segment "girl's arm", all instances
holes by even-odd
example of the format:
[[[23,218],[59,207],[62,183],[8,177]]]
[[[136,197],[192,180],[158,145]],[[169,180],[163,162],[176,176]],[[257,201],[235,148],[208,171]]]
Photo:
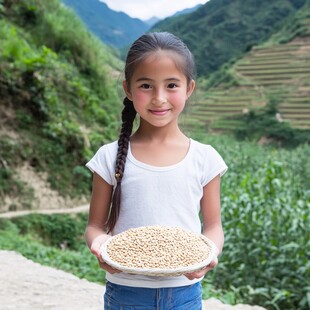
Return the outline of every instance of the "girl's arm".
[[[214,242],[217,247],[218,253],[215,254],[219,255],[222,251],[224,243],[224,235],[222,226],[221,215],[220,192],[220,174],[212,180],[204,187],[203,196],[201,203],[201,210],[203,226],[203,234]]]
[[[212,262],[206,267],[199,271],[185,275],[190,279],[200,278],[204,276],[207,272],[215,267],[218,263],[217,256],[221,253],[224,243],[224,235],[222,227],[221,215],[220,196],[220,174],[213,179],[204,187],[203,192],[203,197],[201,200],[201,211],[203,226],[203,234],[214,242],[217,248],[216,256]]]
[[[95,172],[93,175],[93,185],[92,194],[89,213],[88,223],[86,228],[85,235],[86,242],[91,251],[97,258],[99,262],[100,267],[106,270],[111,273],[117,272],[113,269],[102,260],[100,253],[100,248],[103,243],[110,237],[104,230],[104,226],[108,218],[111,201],[112,197],[113,187],[109,184]]]

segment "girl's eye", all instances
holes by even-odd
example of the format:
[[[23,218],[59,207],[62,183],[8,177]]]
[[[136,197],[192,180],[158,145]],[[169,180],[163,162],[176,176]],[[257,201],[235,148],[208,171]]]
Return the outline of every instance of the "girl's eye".
[[[170,83],[169,85],[168,83],[168,88],[172,89],[177,87],[178,86],[174,83]]]
[[[140,87],[144,89],[150,89],[151,87],[151,85],[147,84],[142,84]]]

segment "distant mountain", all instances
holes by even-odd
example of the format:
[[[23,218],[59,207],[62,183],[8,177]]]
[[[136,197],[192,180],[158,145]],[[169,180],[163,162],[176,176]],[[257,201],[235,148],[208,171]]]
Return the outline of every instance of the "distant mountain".
[[[105,43],[118,48],[126,46],[131,43],[150,28],[150,25],[140,19],[132,18],[125,13],[112,10],[104,3],[97,0],[62,0],[64,4],[73,9],[76,13],[83,21],[89,29],[92,32],[97,36]]]
[[[144,22],[150,26],[150,27],[152,26],[161,20],[162,19],[158,19],[160,18],[153,16],[155,17],[153,17],[149,19],[144,21]]]
[[[177,12],[171,16],[170,17],[166,17],[168,18],[177,16],[191,13],[196,10],[203,5],[201,4],[199,4],[195,6],[194,7],[185,9]],[[155,16],[151,17],[150,19],[143,21],[151,27],[152,26],[161,21],[161,19]]]
[[[198,75],[207,75],[217,70],[226,62],[240,57],[252,46],[260,43],[267,39],[274,33],[279,30],[287,18],[293,14],[307,2],[307,0],[230,0],[210,0],[192,13],[174,16],[163,20],[154,25],[151,29],[153,31],[169,31],[182,38],[192,51],[196,59]]]
[[[152,17],[149,21],[144,21],[150,25],[150,27],[156,27],[156,24],[159,23],[164,20],[173,18],[179,16],[187,14],[189,14],[195,11],[200,7],[203,5],[201,4],[199,4],[191,8],[189,8],[182,10],[178,11],[174,14],[171,16],[167,17],[164,19],[163,20],[156,17]]]
[[[203,5],[201,4],[199,4],[195,6],[194,7],[185,9],[177,12],[173,15],[170,17],[174,17],[177,16],[191,13],[195,11]]]

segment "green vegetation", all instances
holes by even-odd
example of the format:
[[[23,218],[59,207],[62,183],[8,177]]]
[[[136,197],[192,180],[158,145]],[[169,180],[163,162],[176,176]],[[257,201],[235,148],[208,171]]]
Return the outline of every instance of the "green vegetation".
[[[193,52],[197,63],[197,67],[199,75],[207,76],[212,72],[216,71],[229,60],[239,58],[254,45],[258,45],[266,40],[275,32],[280,29],[284,21],[305,4],[308,0],[249,0],[245,2],[241,0],[229,1],[231,0],[211,0],[196,11],[190,14],[166,19],[154,25],[152,30],[162,30],[169,31],[181,37],[188,45]]]
[[[257,110],[252,110],[236,118],[239,122],[235,129],[232,129],[238,139],[249,139],[257,141],[262,138],[269,140],[268,143],[273,143],[276,145],[283,147],[297,147],[299,144],[310,143],[310,129],[306,130],[291,127],[289,123],[276,118],[278,108],[270,102],[268,102],[265,108]]]
[[[110,79],[121,71],[122,63],[112,51],[87,31],[81,21],[69,10],[55,0],[44,2],[39,0],[25,1],[15,1],[1,0],[0,37],[0,61],[1,123],[6,125],[6,130],[1,133],[0,161],[1,185],[0,196],[16,194],[23,187],[20,204],[24,205],[24,196],[31,197],[31,190],[16,180],[15,167],[26,161],[37,170],[48,172],[50,184],[64,196],[77,197],[88,193],[90,186],[90,176],[82,166],[101,144],[114,138],[119,124],[118,116],[120,104],[115,83],[116,78]],[[26,201],[31,208],[31,198]],[[14,209],[19,206],[10,206]]]
[[[289,18],[282,29],[278,32],[272,36],[268,43],[269,44],[280,44],[287,43],[296,37],[306,37],[310,35],[310,30],[309,26],[310,22],[310,3],[308,0],[303,8],[291,16]]]
[[[243,57],[238,60],[232,59],[215,72],[207,80],[203,77],[199,78],[200,91],[197,102],[189,112],[189,117],[188,131],[193,132],[204,130],[211,132],[226,132],[235,133],[238,138],[245,138],[269,141],[273,141],[283,146],[295,146],[309,141],[310,117],[309,91],[310,83],[309,49],[310,17],[310,4],[306,3],[303,8],[292,15],[281,31],[277,32],[267,41],[263,45],[255,46]]]
[[[236,143],[232,140],[219,140],[212,142],[223,155],[230,168],[229,172],[223,177],[222,184],[223,199],[222,204],[226,243],[219,267],[215,271],[213,280],[216,287],[226,288],[230,287],[234,291],[237,302],[246,301],[251,304],[258,304],[270,309],[308,309],[310,305],[309,294],[310,267],[309,263],[310,243],[310,219],[309,215],[310,199],[310,169],[309,160],[310,150],[309,145],[304,145],[290,151],[282,149],[259,147],[247,142]]]
[[[309,163],[310,147],[306,145],[289,150],[261,147],[249,142],[237,142],[227,137],[209,137],[205,142],[210,143],[221,153],[229,166],[229,170],[222,180],[222,213],[226,242],[219,266],[207,275],[203,282],[203,298],[216,297],[227,303],[246,303],[260,305],[273,310],[307,310],[310,305],[309,295],[310,267],[309,263],[310,243],[310,219],[309,215],[310,199],[310,167]],[[104,273],[100,271],[96,260],[86,247],[83,237],[86,220],[86,214],[70,215],[31,215],[10,220],[0,220],[0,249],[14,250],[37,262],[65,270],[92,281],[103,283]]]

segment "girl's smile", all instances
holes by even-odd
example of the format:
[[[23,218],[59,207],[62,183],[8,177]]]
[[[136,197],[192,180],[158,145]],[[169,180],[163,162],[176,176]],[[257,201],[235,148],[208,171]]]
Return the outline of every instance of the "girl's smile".
[[[171,109],[157,110],[150,109],[149,111],[153,114],[158,116],[162,116],[167,114],[170,110]]]

